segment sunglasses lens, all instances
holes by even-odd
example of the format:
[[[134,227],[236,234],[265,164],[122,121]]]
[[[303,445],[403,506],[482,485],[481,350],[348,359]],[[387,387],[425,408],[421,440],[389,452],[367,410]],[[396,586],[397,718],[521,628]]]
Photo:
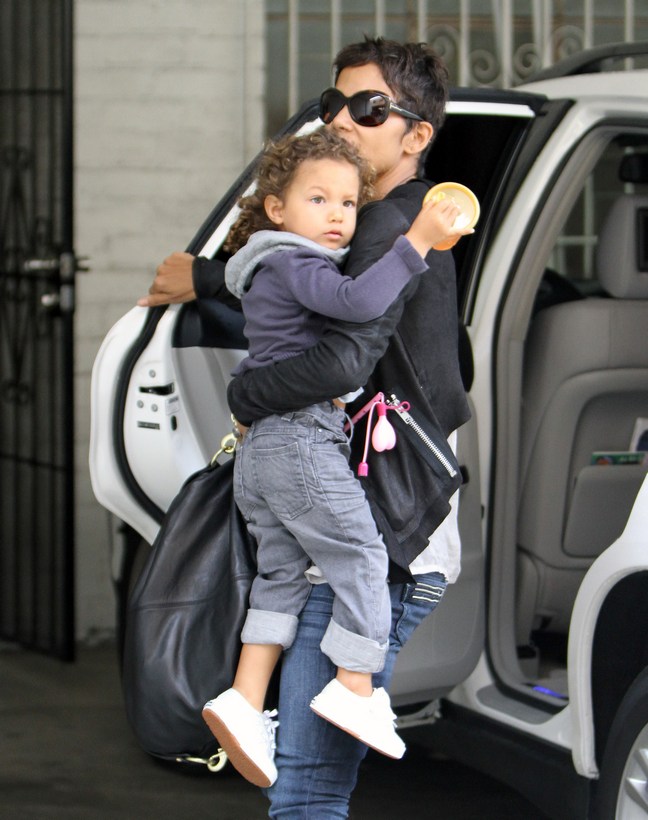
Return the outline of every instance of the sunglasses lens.
[[[324,91],[320,98],[319,115],[324,124],[330,124],[345,106],[348,105],[350,115],[353,121],[360,125],[367,127],[377,126],[385,122],[389,114],[390,106],[389,98],[385,95],[377,92],[365,91],[359,92],[348,98],[335,88],[331,88]]]
[[[345,105],[347,101],[345,96],[336,89],[331,88],[324,91],[320,98],[319,116],[325,124],[330,124]]]
[[[367,127],[372,127],[377,126],[385,122],[389,114],[389,99],[384,95],[373,92],[359,92],[351,97],[348,102],[350,115],[354,121],[360,125]]]

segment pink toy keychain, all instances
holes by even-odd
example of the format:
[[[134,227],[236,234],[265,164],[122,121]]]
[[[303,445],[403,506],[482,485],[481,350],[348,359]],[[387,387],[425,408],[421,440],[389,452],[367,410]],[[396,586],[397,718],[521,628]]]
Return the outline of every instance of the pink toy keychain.
[[[396,446],[396,431],[387,420],[387,405],[382,401],[375,405],[378,413],[378,419],[371,435],[371,443],[373,447],[379,454],[386,450],[390,450]]]
[[[355,416],[353,421],[368,413],[367,427],[365,439],[365,446],[362,460],[358,466],[358,476],[363,477],[368,475],[367,457],[370,439],[374,450],[381,452],[392,449],[396,444],[396,432],[387,418],[387,411],[401,408],[405,410],[409,410],[409,402],[403,402],[396,405],[387,405],[384,400],[384,393],[379,393]],[[374,408],[377,409],[378,420],[371,434],[371,422]]]

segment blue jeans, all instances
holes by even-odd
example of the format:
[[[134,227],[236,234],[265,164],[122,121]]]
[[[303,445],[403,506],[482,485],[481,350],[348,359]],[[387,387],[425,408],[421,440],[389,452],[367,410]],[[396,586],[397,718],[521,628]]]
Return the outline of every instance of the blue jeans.
[[[329,820],[348,817],[350,796],[356,784],[359,765],[366,754],[368,747],[316,715],[310,708],[310,701],[335,675],[336,669],[327,656],[320,651],[320,643],[331,616],[333,597],[332,589],[324,583],[313,588],[301,616],[296,638],[291,648],[284,653],[280,683],[276,762],[278,770],[278,780],[267,792],[271,804],[269,816],[278,820]],[[389,650],[384,669],[374,676],[374,685],[388,688],[398,652],[424,618],[433,611],[445,591],[446,580],[439,572],[417,577],[417,584],[391,584],[392,626],[389,641]]]

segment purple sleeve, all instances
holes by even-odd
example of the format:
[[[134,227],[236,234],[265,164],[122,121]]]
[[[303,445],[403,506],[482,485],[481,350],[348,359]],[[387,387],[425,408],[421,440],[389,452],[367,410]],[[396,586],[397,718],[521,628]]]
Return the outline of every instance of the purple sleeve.
[[[426,263],[405,237],[399,236],[391,249],[360,275],[354,278],[341,275],[338,268],[329,260],[306,249],[289,252],[290,260],[286,259],[282,253],[278,253],[273,261],[276,267],[283,268],[284,280],[296,301],[313,312],[335,319],[360,323],[368,322],[384,314],[413,276],[422,274],[427,268]]]

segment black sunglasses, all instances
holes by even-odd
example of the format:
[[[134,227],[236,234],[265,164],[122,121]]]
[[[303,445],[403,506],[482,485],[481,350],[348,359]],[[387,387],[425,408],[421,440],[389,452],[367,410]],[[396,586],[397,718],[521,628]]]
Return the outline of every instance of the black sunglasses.
[[[392,111],[404,117],[419,121],[424,121],[421,117],[401,107],[386,94],[376,91],[368,90],[358,92],[350,97],[346,96],[336,88],[329,88],[321,94],[319,106],[319,116],[325,124],[330,124],[346,105],[351,119],[360,126],[371,127],[378,126],[385,122]]]

